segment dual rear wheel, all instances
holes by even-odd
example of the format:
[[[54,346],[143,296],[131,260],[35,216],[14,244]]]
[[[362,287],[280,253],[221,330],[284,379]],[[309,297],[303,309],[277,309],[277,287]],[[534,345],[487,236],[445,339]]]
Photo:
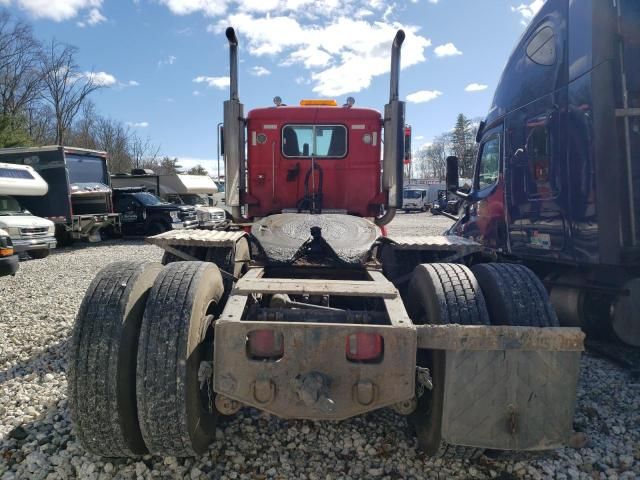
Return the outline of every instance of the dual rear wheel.
[[[478,264],[471,269],[459,264],[420,264],[413,272],[406,299],[408,313],[415,324],[503,325],[548,327],[560,325],[543,285],[533,272],[521,265],[509,264]],[[483,454],[483,449],[466,446],[448,444],[442,437],[446,352],[435,350],[418,350],[418,366],[430,368],[433,388],[425,391],[418,401],[417,408],[409,419],[415,429],[419,447],[428,455],[435,457],[474,459]]]
[[[77,317],[72,339],[69,363],[69,401],[77,435],[89,451],[104,456],[135,456],[147,453],[181,456],[191,456],[204,452],[215,434],[216,413],[211,383],[211,363],[213,359],[213,321],[217,318],[224,291],[221,274],[215,264],[202,262],[177,262],[163,267],[160,263],[116,262],[100,271],[86,293]]]

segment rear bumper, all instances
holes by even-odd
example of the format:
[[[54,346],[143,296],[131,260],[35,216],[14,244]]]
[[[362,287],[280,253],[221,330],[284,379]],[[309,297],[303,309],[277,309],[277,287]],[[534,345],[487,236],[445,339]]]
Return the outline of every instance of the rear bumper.
[[[199,227],[199,221],[197,220],[187,220],[181,223],[183,223],[183,228],[186,229],[194,229]]]
[[[388,326],[246,321],[219,321],[215,325],[214,391],[246,405],[250,405],[284,418],[341,420],[373,410],[411,400],[415,394],[416,334],[414,329]],[[383,336],[384,354],[379,363],[357,363],[346,359],[347,338],[354,333],[370,333]],[[275,361],[253,360],[247,352],[247,340],[249,332],[267,328],[282,336],[284,348],[282,357]],[[323,403],[310,404],[303,401],[300,386],[311,376],[320,377],[326,380],[326,395],[334,405],[333,411],[328,411]]]
[[[6,257],[0,257],[0,276],[12,275],[16,273],[19,267],[19,259],[18,255],[13,255]]]
[[[16,253],[21,253],[36,250],[47,250],[54,249],[57,245],[55,237],[51,236],[52,237],[44,237],[32,239],[12,239],[13,246]]]
[[[75,239],[76,238],[80,238],[91,237],[101,230],[110,226],[115,227],[116,231],[120,231],[120,215],[116,213],[106,213],[102,214],[78,215],[72,215],[71,231]]]

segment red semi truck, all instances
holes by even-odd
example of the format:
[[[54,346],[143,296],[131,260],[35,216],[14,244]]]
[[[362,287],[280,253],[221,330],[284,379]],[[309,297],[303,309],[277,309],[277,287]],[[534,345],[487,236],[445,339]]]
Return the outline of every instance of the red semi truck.
[[[476,457],[486,448],[513,450],[541,450],[563,446],[571,435],[583,335],[578,328],[560,328],[543,286],[533,273],[520,265],[485,264],[481,244],[459,237],[386,237],[383,228],[402,205],[404,146],[404,103],[399,100],[400,49],[406,35],[399,30],[392,47],[390,97],[383,113],[355,106],[351,99],[342,107],[331,101],[304,101],[298,106],[277,105],[245,112],[238,98],[237,39],[232,27],[226,33],[230,46],[231,74],[230,99],[224,103],[224,138],[226,202],[235,222],[226,230],[166,232],[147,240],[166,249],[162,263],[119,262],[103,269],[89,288],[76,319],[69,364],[70,406],[79,438],[88,450],[105,456],[134,456],[146,453],[187,456],[204,452],[214,436],[216,418],[251,406],[285,418],[340,420],[388,406],[409,418],[426,455]]]

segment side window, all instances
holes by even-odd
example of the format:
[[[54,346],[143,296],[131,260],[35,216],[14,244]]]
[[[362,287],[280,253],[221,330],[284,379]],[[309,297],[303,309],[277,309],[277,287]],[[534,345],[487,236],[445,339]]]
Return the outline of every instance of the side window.
[[[543,115],[529,120],[527,123],[526,151],[527,159],[527,194],[530,199],[552,198],[557,192],[556,183],[553,176],[552,165],[552,140],[547,115]]]
[[[137,202],[132,198],[130,197],[122,197],[118,199],[117,210],[123,212],[121,211],[135,210],[138,206]]]
[[[539,65],[548,66],[554,65],[556,60],[555,35],[553,30],[551,27],[545,26],[535,33],[527,45],[526,50],[526,54],[530,60]]]
[[[500,147],[500,136],[494,136],[487,140],[481,147],[481,155],[478,167],[478,189],[481,190],[490,186],[496,183],[498,179],[499,173]]]

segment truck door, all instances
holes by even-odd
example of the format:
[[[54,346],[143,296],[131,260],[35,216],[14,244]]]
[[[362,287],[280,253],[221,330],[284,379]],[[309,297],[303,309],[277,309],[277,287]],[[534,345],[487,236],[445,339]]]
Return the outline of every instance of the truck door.
[[[505,121],[506,130],[509,137],[506,143],[509,149],[505,157],[507,164],[507,182],[508,227],[511,253],[526,256],[548,256],[559,257],[567,247],[566,203],[563,199],[566,194],[562,188],[562,179],[567,176],[565,158],[566,144],[564,123],[557,105],[563,103],[564,91],[560,91],[542,98],[510,114]]]
[[[118,198],[116,206],[116,210],[121,216],[121,222],[123,235],[136,235],[143,234],[145,217],[144,212],[144,208],[134,197],[127,195],[123,195]]]

